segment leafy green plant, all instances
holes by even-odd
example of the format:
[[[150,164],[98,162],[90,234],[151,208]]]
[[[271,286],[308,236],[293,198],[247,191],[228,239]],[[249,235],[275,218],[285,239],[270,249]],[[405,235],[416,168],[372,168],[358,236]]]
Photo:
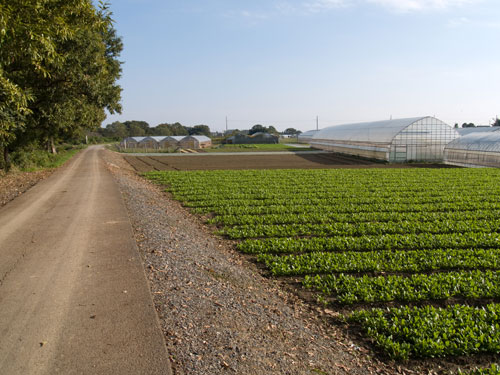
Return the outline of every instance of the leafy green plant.
[[[146,174],[149,179],[166,187],[169,192],[193,212],[211,216],[207,223],[218,226],[217,233],[238,241],[237,248],[242,252],[253,255],[275,276],[304,276],[303,285],[319,292],[319,300],[324,303],[334,302],[346,305],[378,303],[404,304],[400,307],[359,311],[349,315],[349,323],[361,326],[368,337],[388,356],[400,359],[450,356],[500,352],[499,304],[485,305],[484,300],[500,298],[500,200],[499,169],[382,169],[355,170],[293,170],[154,172]],[[442,309],[430,306],[430,301],[446,302],[458,297],[475,303],[476,307],[456,304]],[[416,302],[422,307],[410,307],[403,305]]]

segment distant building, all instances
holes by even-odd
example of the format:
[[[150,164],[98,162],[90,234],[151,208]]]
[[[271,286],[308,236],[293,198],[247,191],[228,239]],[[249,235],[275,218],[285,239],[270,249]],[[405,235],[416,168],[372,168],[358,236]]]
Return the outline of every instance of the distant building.
[[[143,140],[146,137],[127,137],[120,143],[121,147],[128,148],[134,148],[138,147],[139,142]]]
[[[180,140],[179,142],[179,146],[183,148],[200,149],[206,148],[211,146],[212,142],[210,138],[205,136],[195,135],[191,135],[193,136],[187,136]]]
[[[137,137],[126,137],[119,145],[124,148],[134,148],[153,149],[151,150],[174,148],[181,147],[195,149],[200,149],[210,147],[212,144],[210,137],[194,135],[192,136],[159,136]]]
[[[237,134],[233,136],[226,139],[227,144],[279,144],[279,137],[268,133],[259,132],[252,135]]]
[[[149,137],[144,137],[140,142],[139,140],[137,147],[141,148],[150,149],[155,149],[159,148],[159,142],[157,138],[159,138],[163,139],[165,137],[159,137],[147,136]]]
[[[159,143],[160,148],[166,149],[169,148],[175,148],[179,146],[179,142],[186,136],[165,136],[167,137],[163,137],[163,138]]]

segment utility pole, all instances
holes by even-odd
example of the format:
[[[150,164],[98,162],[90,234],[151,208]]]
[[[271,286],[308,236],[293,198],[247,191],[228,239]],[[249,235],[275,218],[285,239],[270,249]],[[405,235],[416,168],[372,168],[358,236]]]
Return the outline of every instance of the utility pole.
[[[319,130],[319,116],[317,116],[316,119],[316,130]]]
[[[225,119],[226,127],[226,133],[228,130],[228,120],[227,115]]]

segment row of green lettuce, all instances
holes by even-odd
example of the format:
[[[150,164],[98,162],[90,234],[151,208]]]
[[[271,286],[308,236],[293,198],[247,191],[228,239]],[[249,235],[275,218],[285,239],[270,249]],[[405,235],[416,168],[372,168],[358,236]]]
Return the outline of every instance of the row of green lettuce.
[[[500,269],[500,200],[498,196],[500,171],[491,169],[385,169],[345,170],[294,170],[155,172],[147,174],[148,178],[167,187],[171,194],[194,212],[202,214],[209,224],[216,225],[219,234],[238,241],[237,248],[242,252],[253,255],[275,276],[292,276],[301,278],[305,288],[313,290],[324,303],[342,306],[347,321],[360,327],[380,351],[392,358],[405,359],[500,353]],[[472,373],[497,373],[494,367]]]

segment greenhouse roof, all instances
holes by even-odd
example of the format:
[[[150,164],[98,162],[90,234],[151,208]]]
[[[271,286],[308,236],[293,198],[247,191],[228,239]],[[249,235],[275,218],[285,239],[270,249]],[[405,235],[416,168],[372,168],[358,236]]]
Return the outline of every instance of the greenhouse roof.
[[[304,132],[298,135],[300,136],[304,136],[309,137],[307,136],[312,136],[320,131],[321,130],[311,130]]]
[[[461,136],[464,136],[468,134],[482,132],[480,133],[494,132],[500,130],[500,127],[481,126],[483,127],[480,127],[460,128],[456,129]]]
[[[191,136],[186,137],[184,138],[188,138],[188,137],[193,138],[201,142],[211,141],[211,139],[209,137],[201,135],[193,135]]]
[[[126,140],[128,141],[132,140],[138,142],[139,142],[146,138],[147,137],[127,137]]]
[[[153,139],[158,142],[160,142],[166,138],[168,137],[166,136],[150,136],[146,138],[151,139]]]
[[[330,139],[342,141],[351,141],[385,143],[390,143],[397,134],[415,122],[428,118],[428,116],[399,119],[371,122],[357,123],[333,126],[322,129],[314,135],[313,140]]]
[[[471,133],[467,135],[457,138],[448,144],[444,149],[449,149],[473,151],[500,152],[500,132],[495,131],[493,132],[479,132]]]

